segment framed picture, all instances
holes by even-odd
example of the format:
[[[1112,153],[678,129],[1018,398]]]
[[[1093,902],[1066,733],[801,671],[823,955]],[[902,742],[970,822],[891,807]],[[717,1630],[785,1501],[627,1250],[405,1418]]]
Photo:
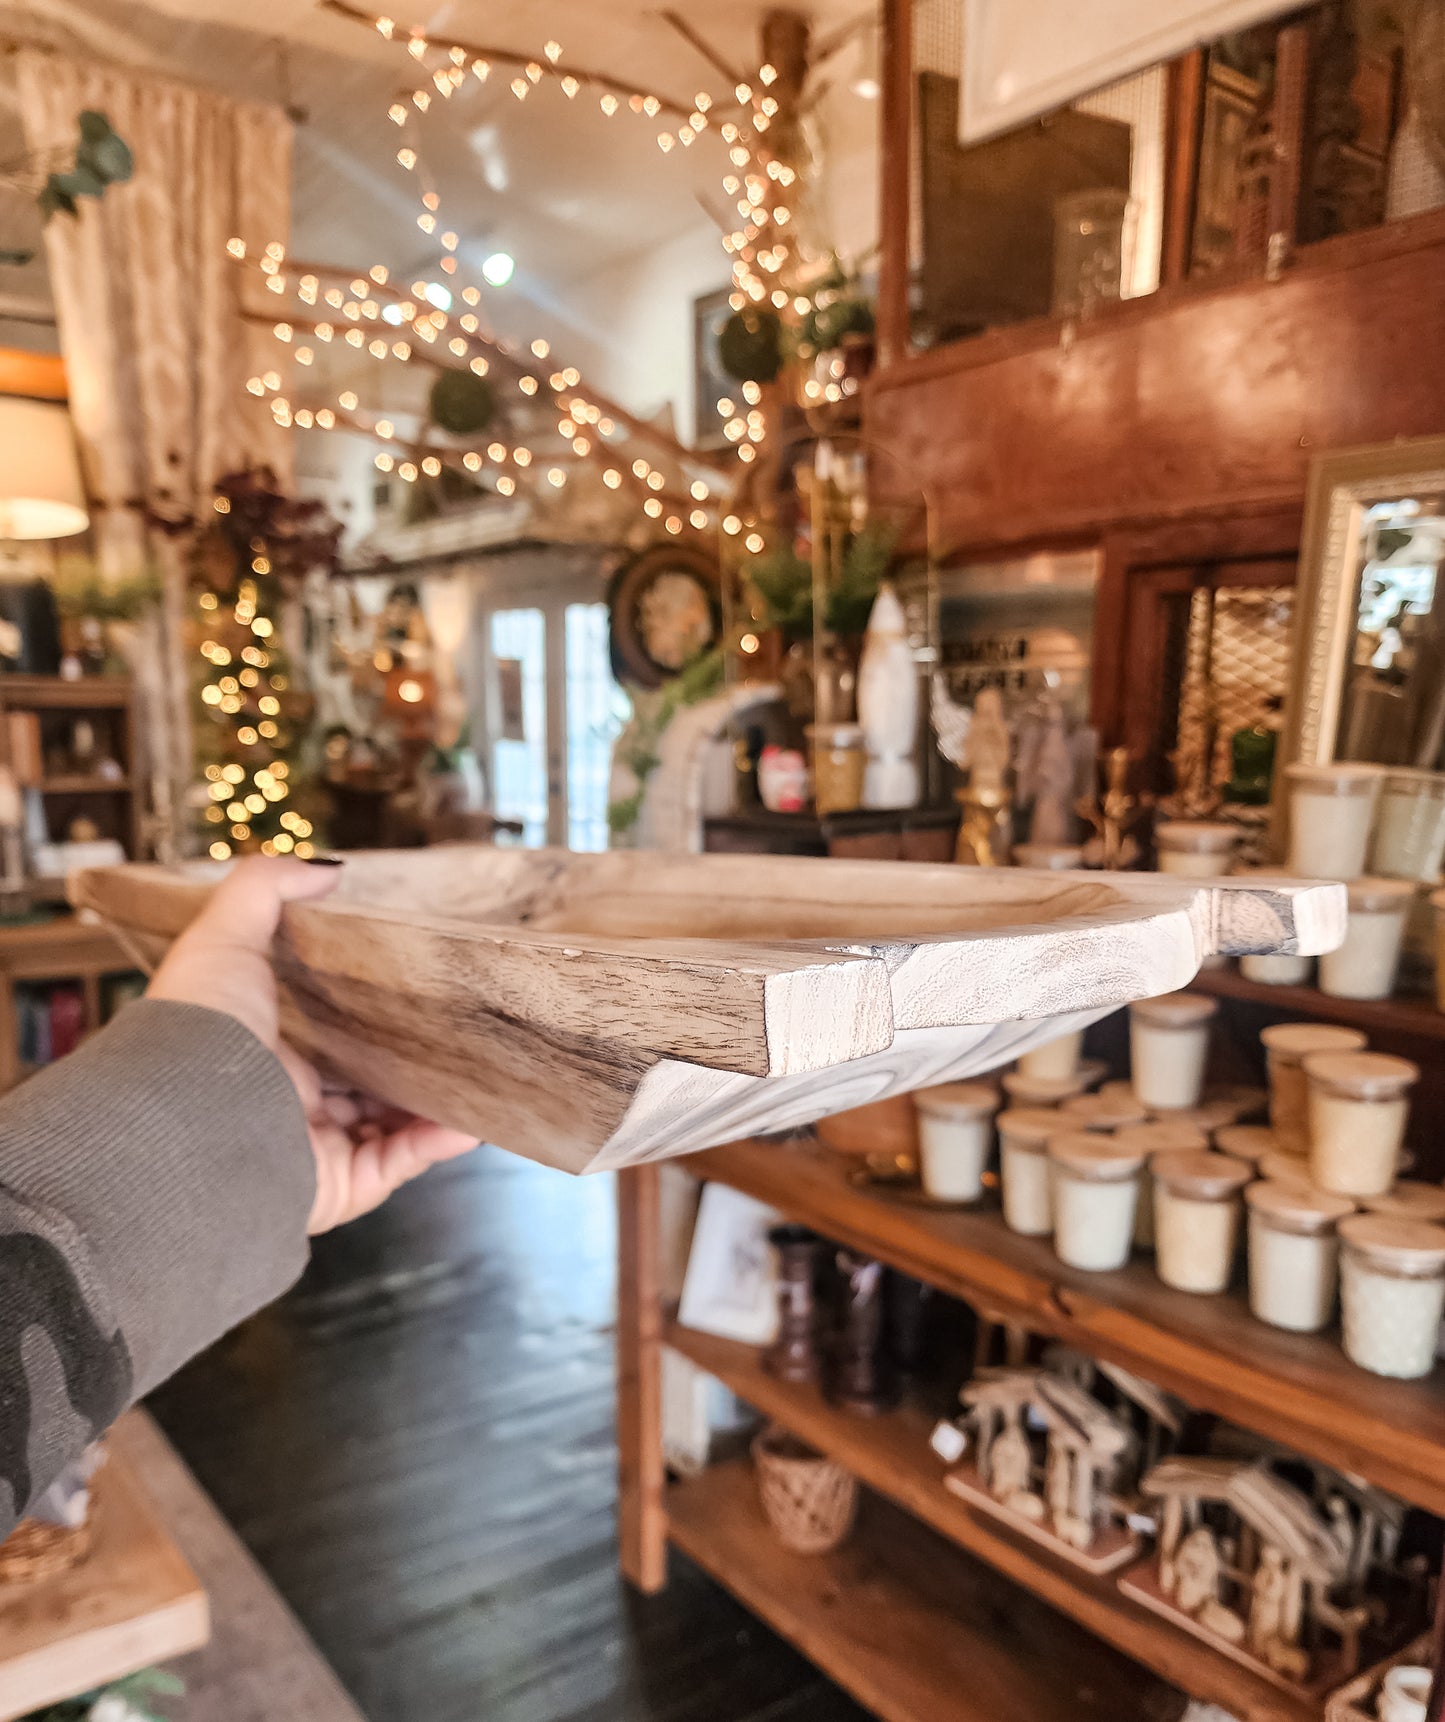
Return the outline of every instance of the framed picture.
[[[717,401],[734,393],[738,386],[722,369],[718,352],[721,328],[731,314],[729,299],[732,288],[723,287],[694,300],[694,446],[701,451],[714,452],[730,446],[723,432],[723,421],[716,409]]]
[[[767,1233],[783,1219],[776,1210],[723,1184],[707,1183],[702,1192],[678,1314],[681,1325],[748,1344],[767,1345],[776,1337],[778,1317],[776,1294],[776,1258]]]
[[[1260,84],[1211,53],[1204,96],[1201,139],[1191,251],[1191,271],[1206,274],[1225,266],[1234,255],[1239,212],[1241,157],[1247,134],[1259,111],[1263,92]]]
[[[715,558],[690,546],[664,543],[649,548],[621,567],[612,579],[608,593],[611,660],[614,676],[622,682],[653,689],[683,669],[697,654],[718,642],[722,626],[720,569]]]

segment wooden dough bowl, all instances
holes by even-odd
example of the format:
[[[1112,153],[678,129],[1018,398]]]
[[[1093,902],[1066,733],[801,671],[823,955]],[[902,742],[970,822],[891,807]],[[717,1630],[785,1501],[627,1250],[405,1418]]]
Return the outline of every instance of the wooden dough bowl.
[[[286,909],[276,949],[284,1034],[325,1068],[378,1096],[540,1161],[575,1172],[613,1169],[799,1125],[862,1103],[995,1069],[1037,1044],[1140,998],[1184,988],[1210,953],[1328,951],[1343,938],[1346,893],[1340,885],[1264,879],[1191,881],[1165,875],[1043,872],[859,861],[624,852],[596,855],[461,846],[349,855],[333,898]],[[151,966],[199,910],[227,864],[104,867],[72,876],[72,901],[99,914],[140,962]]]

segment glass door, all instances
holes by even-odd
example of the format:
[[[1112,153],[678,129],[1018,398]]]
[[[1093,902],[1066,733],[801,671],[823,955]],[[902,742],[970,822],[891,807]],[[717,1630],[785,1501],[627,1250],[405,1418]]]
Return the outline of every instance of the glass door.
[[[529,847],[552,845],[599,852],[608,846],[607,805],[611,744],[631,711],[627,697],[611,676],[605,603],[572,599],[564,592],[536,603],[484,607],[479,630],[487,761],[493,808],[498,818],[522,823],[522,835],[507,840]]]

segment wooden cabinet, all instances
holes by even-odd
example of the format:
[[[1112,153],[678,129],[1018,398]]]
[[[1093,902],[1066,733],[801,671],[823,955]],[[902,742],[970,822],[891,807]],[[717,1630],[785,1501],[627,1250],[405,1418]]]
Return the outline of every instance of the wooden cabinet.
[[[674,1543],[814,1659],[832,1677],[890,1722],[971,1722],[1003,1716],[1043,1719],[1090,1714],[1081,1691],[1100,1682],[1114,1718],[1178,1716],[1185,1694],[1219,1704],[1244,1722],[1305,1722],[1321,1711],[1123,1596],[1115,1586],[978,1516],[943,1486],[943,1465],[928,1450],[928,1418],[906,1407],[865,1420],[836,1409],[813,1386],[786,1383],[762,1369],[757,1350],[671,1324],[658,1294],[658,1171],[648,1167],[620,1175],[619,1418],[622,1570],[644,1591],[665,1583],[667,1546]],[[684,1161],[689,1171],[740,1189],[829,1238],[879,1259],[985,1312],[1139,1373],[1202,1409],[1359,1476],[1432,1513],[1445,1512],[1445,1387],[1439,1378],[1399,1383],[1365,1375],[1346,1359],[1334,1335],[1293,1335],[1254,1322],[1239,1294],[1203,1298],[1169,1290],[1142,1261],[1114,1274],[1083,1274],[1061,1265],[1048,1242],[1009,1233],[997,1212],[923,1210],[853,1187],[842,1160],[810,1144],[741,1142]],[[851,1471],[887,1508],[864,1515],[860,1534],[835,1555],[807,1561],[781,1551],[761,1517],[751,1476],[736,1464],[711,1468],[699,1478],[667,1483],[660,1444],[660,1350],[665,1343],[726,1384],[742,1399]],[[928,1674],[976,1665],[978,1679]],[[993,1599],[982,1629],[977,1609],[980,1595]],[[1008,1623],[1028,1618],[1031,1630],[1016,1638]]]

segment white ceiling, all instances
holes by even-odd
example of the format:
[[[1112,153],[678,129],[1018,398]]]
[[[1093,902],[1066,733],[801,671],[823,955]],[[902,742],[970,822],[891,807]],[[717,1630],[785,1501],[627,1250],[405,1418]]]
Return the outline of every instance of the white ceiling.
[[[0,0],[0,35],[45,43],[214,86],[236,96],[281,103],[296,114],[292,255],[353,268],[379,261],[403,275],[433,264],[438,251],[416,228],[418,182],[394,161],[401,134],[386,118],[387,105],[420,82],[403,45],[302,0],[151,0]],[[589,274],[705,222],[697,200],[702,192],[717,196],[717,145],[662,155],[655,138],[664,123],[622,111],[609,121],[585,90],[572,103],[547,80],[520,105],[508,88],[510,75],[495,71],[485,86],[470,80],[449,103],[434,101],[420,128],[422,154],[448,220],[462,235],[462,274],[474,277],[482,255],[500,247],[518,259],[516,291],[542,304],[583,284]],[[550,38],[562,43],[562,63],[615,74],[686,101],[701,88],[721,96],[725,80],[646,0],[448,0],[403,11],[399,0],[397,24],[535,55]],[[750,70],[758,63],[758,27],[766,7],[755,0],[675,0],[675,8],[732,64]],[[869,0],[814,0],[805,8],[824,34],[870,10]],[[0,270],[0,297],[44,294],[35,271]],[[16,116],[0,89],[0,159],[19,153]],[[34,221],[10,201],[3,210],[6,245]],[[858,125],[876,124],[876,107],[858,103]]]

